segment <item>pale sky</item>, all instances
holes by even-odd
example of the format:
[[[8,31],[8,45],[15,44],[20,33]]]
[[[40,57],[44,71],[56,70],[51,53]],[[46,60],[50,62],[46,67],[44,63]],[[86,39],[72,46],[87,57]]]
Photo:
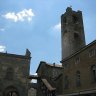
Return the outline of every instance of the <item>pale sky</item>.
[[[63,14],[66,10],[67,7],[72,6],[72,9],[76,11],[80,9],[83,13],[83,17],[84,27],[85,31],[86,39],[87,44],[91,42],[96,39],[96,23],[95,25],[96,19],[96,0],[0,0],[0,50],[1,52],[5,52],[7,51],[8,53],[24,55],[27,47],[31,51],[31,55],[32,57],[31,62],[30,73],[33,74],[35,73],[40,61],[45,61],[49,63],[55,63],[59,64],[61,59],[61,39],[60,20],[61,14]]]

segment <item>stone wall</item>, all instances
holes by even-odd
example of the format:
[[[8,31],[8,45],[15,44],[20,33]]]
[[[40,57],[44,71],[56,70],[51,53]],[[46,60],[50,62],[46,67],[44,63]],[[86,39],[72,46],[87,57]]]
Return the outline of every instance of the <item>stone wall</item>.
[[[25,56],[21,55],[10,54],[6,53],[0,53],[0,85],[1,83],[0,88],[0,92],[1,92],[0,94],[9,94],[11,93],[7,93],[12,91],[13,93],[11,94],[16,94],[14,92],[15,89],[16,91],[19,95],[20,96],[27,96],[28,92],[28,85],[29,81],[28,78],[29,74],[30,62],[30,57]]]
[[[96,91],[96,80],[92,80],[95,79],[96,79],[96,76],[94,79],[92,75],[93,74],[92,72],[92,66],[95,66],[96,68],[96,41],[95,41],[91,44],[87,45],[87,46],[76,53],[63,61],[64,72],[63,76],[64,74],[63,84],[67,83],[65,81],[65,76],[69,77],[68,78],[68,88],[63,87],[63,93],[66,94],[74,93],[78,93],[82,91],[85,91],[86,93],[86,90],[93,90],[95,89]],[[79,77],[79,78],[77,78],[78,79],[79,79],[79,83],[81,84],[77,85],[76,83],[76,73],[78,71],[80,72]],[[96,72],[96,69],[94,69],[94,72],[95,72]],[[96,73],[95,73],[94,74],[96,74]]]

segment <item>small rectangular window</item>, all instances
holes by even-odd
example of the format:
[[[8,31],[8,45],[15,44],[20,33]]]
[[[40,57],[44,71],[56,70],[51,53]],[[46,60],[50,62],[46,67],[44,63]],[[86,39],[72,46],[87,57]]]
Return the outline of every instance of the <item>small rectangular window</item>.
[[[96,82],[96,65],[93,65],[91,68],[92,78],[93,82]]]
[[[80,58],[78,57],[76,58],[75,59],[75,64],[79,64],[80,62]]]
[[[80,71],[77,71],[76,74],[76,86],[79,87],[81,86],[80,75]]]
[[[93,49],[89,50],[89,57],[92,57],[96,55],[96,49]]]

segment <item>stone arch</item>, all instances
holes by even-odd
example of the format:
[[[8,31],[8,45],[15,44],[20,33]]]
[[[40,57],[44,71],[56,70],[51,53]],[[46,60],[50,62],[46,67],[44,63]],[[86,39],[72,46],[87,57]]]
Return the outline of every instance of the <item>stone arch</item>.
[[[14,87],[14,86],[10,86],[6,88],[3,93],[3,96],[19,96],[19,92],[18,92],[17,88]]]

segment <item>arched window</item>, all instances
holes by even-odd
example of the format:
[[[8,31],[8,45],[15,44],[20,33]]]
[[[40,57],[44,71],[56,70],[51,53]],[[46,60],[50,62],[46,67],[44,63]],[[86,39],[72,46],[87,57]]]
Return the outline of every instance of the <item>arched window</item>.
[[[2,96],[19,96],[19,93],[15,87],[11,86],[9,87],[7,87],[4,92],[4,95]]]
[[[93,49],[89,50],[89,57],[92,57],[96,55],[96,49]]]
[[[13,68],[9,67],[10,68],[7,68],[6,72],[5,79],[12,80],[13,80],[14,75],[14,71]]]
[[[65,76],[64,81],[64,87],[65,89],[69,88],[69,83],[68,76]]]
[[[74,33],[74,40],[75,40],[75,43],[77,47],[80,46],[81,42],[80,42],[81,41],[81,38],[80,38],[79,33],[76,33],[76,32]],[[78,46],[77,45],[78,45]]]
[[[76,85],[78,88],[81,84],[80,77],[80,71],[77,71],[76,74]]]
[[[76,57],[75,60],[75,64],[79,64],[80,62],[80,57]]]
[[[95,81],[96,83],[96,65],[93,65],[91,68],[92,77],[93,81]]]

